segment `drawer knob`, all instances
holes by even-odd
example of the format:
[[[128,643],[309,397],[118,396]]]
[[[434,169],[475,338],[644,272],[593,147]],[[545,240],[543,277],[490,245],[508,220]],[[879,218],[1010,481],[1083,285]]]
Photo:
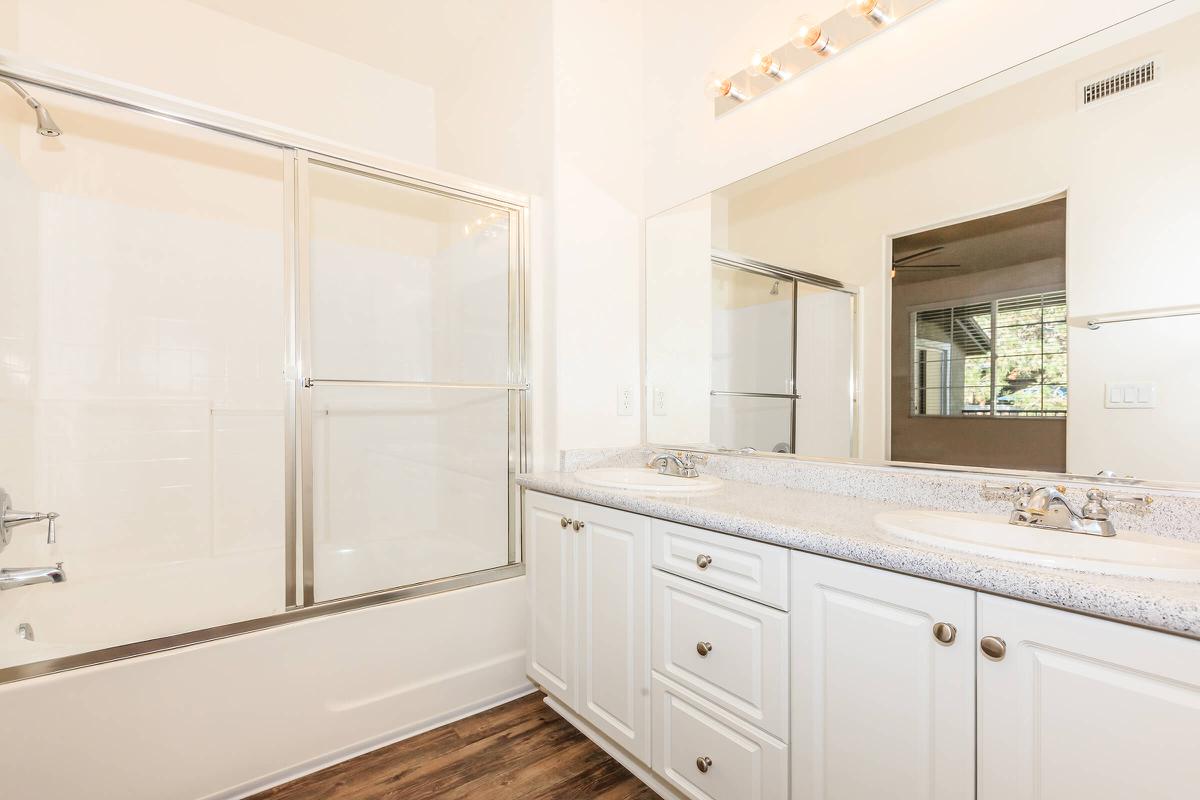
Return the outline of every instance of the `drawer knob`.
[[[570,525],[572,521],[568,518],[564,516],[560,520],[560,526],[565,529]]]
[[[574,519],[571,523],[573,530],[577,532],[585,527],[585,523]]]
[[[697,566],[702,570],[707,569],[711,564],[713,560],[711,556],[704,554],[697,555],[696,562]]]
[[[994,661],[999,661],[1003,659],[1006,653],[1006,643],[1002,638],[994,636],[985,636],[980,641],[980,649],[987,658]]]
[[[706,756],[701,756],[696,758],[696,768],[702,773],[707,773],[712,765],[712,759]]]
[[[701,641],[696,644],[696,652],[702,657],[706,657],[713,649],[712,643]]]
[[[934,623],[933,630],[933,635],[936,641],[941,644],[947,646],[953,644],[956,638],[956,628],[953,624],[942,622]]]

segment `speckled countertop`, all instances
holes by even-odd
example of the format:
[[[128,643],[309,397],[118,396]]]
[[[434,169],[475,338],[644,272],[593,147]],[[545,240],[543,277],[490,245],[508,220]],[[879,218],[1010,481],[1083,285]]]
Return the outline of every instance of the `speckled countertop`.
[[[877,499],[822,493],[795,488],[725,479],[720,489],[697,496],[657,495],[605,489],[582,483],[569,472],[546,472],[521,475],[517,483],[529,489],[868,565],[992,593],[1140,625],[1200,639],[1200,585],[1042,568],[982,557],[893,543],[878,536],[873,519],[878,512],[910,509],[914,506]]]

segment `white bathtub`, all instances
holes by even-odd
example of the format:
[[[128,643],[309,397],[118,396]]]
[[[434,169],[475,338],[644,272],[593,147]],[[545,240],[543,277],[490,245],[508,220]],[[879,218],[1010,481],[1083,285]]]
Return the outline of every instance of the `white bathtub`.
[[[283,613],[285,606],[282,549],[234,554],[209,559],[125,568],[74,567],[68,559],[64,564],[68,580],[58,584],[41,584],[0,592],[0,669]],[[488,548],[474,542],[426,535],[342,544],[322,543],[315,552],[316,600],[325,601],[501,566],[507,562],[507,545],[494,544]],[[23,622],[33,627],[34,641],[19,638],[17,630]]]
[[[45,583],[0,592],[0,668],[50,659],[281,613],[284,609],[283,550],[240,553],[202,560],[119,568],[76,566],[64,561],[67,580],[57,584]],[[23,623],[33,627],[34,640],[21,639],[17,628]]]

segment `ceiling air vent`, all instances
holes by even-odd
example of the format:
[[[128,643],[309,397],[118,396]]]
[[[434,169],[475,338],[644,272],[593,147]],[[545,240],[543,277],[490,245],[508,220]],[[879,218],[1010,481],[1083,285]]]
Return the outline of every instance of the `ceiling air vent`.
[[[1161,66],[1158,58],[1149,58],[1098,77],[1082,82],[1080,86],[1079,107],[1086,107],[1142,87],[1152,84],[1161,77]]]

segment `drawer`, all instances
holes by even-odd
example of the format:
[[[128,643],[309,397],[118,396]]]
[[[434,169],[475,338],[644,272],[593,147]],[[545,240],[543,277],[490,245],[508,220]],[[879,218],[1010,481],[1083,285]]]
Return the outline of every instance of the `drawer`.
[[[652,682],[653,771],[686,796],[695,800],[786,800],[788,783],[788,754],[786,745],[725,714],[683,689],[655,675]]]
[[[785,613],[654,569],[652,580],[652,666],[659,674],[785,742],[788,737],[788,650],[789,628]]]
[[[783,610],[788,609],[788,552],[785,548],[655,519],[652,525],[652,563],[657,568],[701,582]]]

